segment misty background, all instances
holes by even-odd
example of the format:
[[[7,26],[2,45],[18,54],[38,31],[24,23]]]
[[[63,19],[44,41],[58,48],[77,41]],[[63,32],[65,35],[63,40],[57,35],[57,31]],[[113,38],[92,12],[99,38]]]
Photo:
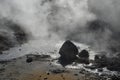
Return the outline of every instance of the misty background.
[[[0,36],[2,36],[0,44],[2,44],[2,48],[5,44],[12,45],[9,47],[17,47],[17,46],[30,44],[33,47],[22,50],[24,51],[31,50],[31,48],[35,47],[40,48],[40,46],[44,46],[45,50],[42,51],[44,51],[49,48],[50,50],[49,45],[55,46],[54,45],[60,41],[71,40],[80,43],[89,45],[93,50],[103,52],[107,52],[110,56],[115,54],[119,54],[120,50],[120,40],[119,36],[120,32],[120,15],[120,5],[119,7],[120,1],[118,0],[0,0]],[[17,52],[13,49],[11,50],[17,54]],[[1,41],[6,40],[4,43]],[[2,38],[4,37],[5,39]],[[5,50],[7,49],[2,49]],[[15,55],[10,55],[13,56]]]

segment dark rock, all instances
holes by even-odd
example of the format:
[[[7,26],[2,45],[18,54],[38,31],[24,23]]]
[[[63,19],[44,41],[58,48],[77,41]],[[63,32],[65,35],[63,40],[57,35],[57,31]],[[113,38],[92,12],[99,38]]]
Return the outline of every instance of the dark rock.
[[[116,57],[112,57],[114,58],[109,58],[108,61],[107,69],[111,70],[112,71],[120,71],[120,59]]]
[[[111,66],[113,65],[108,65],[107,68],[108,70],[113,71],[120,71],[120,67],[116,65],[114,66],[115,65]]]
[[[59,54],[61,55],[59,59],[60,65],[61,63],[64,67],[65,66],[72,63],[73,62],[77,59],[76,55],[78,54],[78,49],[77,48],[71,41],[67,40],[67,42],[66,40],[60,49]]]
[[[80,63],[89,64],[89,52],[86,50],[82,50],[78,55],[78,57],[77,62]]]
[[[83,50],[77,55],[80,57],[85,58],[89,58],[89,52],[87,50]]]
[[[22,49],[19,49],[20,52]]]
[[[100,68],[107,67],[108,70],[115,71],[120,71],[120,58],[118,56],[114,57],[106,57],[106,55],[95,55],[95,60],[94,58],[95,62],[94,60],[94,65],[96,68]]]
[[[108,64],[108,58],[104,55],[95,55],[95,59],[94,57],[95,62],[94,65],[99,68],[102,68],[107,66]]]
[[[107,57],[104,55],[95,55],[95,57],[94,61],[95,59],[94,64],[96,67],[96,68],[100,68],[107,67],[108,70],[115,71],[120,71],[120,61],[119,57]]]
[[[99,55],[95,55],[94,60],[96,60],[94,61],[99,60]]]
[[[50,75],[49,71],[47,74],[48,75]]]
[[[111,75],[111,80],[120,80],[120,76],[114,75],[112,77]]]
[[[28,63],[30,63],[34,60],[32,58],[28,58],[26,61]]]
[[[116,65],[111,66],[113,65],[108,65],[107,68],[108,70],[115,71],[120,71],[120,66]]]

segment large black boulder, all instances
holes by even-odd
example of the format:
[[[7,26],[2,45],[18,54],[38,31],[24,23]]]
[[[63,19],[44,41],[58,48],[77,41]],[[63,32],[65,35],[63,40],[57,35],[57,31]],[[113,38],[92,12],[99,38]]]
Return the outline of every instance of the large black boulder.
[[[78,54],[78,50],[76,46],[69,40],[67,40],[67,42],[66,40],[60,49],[59,52],[60,56],[61,55],[59,59],[60,64],[64,66],[65,66],[72,63],[73,62],[77,59],[76,55]]]

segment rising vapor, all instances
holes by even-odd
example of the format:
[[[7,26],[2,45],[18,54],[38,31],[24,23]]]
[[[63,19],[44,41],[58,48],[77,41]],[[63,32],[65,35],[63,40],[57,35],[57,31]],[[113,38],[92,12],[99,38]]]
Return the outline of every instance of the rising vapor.
[[[105,0],[107,1],[101,0],[52,0],[10,0],[0,0],[0,17],[1,21],[6,22],[4,19],[10,20],[11,21],[18,25],[20,25],[20,29],[24,30],[25,34],[29,35],[32,38],[28,38],[30,39],[39,40],[39,42],[42,41],[45,43],[44,41],[48,41],[50,45],[52,43],[49,40],[55,41],[68,40],[68,39],[85,44],[86,44],[90,45],[93,49],[99,51],[103,51],[111,53],[118,53],[120,48],[120,44],[119,46],[120,40],[119,36],[120,32],[120,29],[119,24],[120,26],[119,19],[119,0]],[[1,25],[0,28],[2,30],[2,29],[7,30],[7,34],[11,33],[11,31],[15,33],[14,29],[9,29],[8,30],[9,26],[5,27]],[[14,35],[9,37],[13,39],[12,42],[17,41],[14,39],[15,35],[11,34]],[[0,31],[1,34],[2,32],[2,31]]]

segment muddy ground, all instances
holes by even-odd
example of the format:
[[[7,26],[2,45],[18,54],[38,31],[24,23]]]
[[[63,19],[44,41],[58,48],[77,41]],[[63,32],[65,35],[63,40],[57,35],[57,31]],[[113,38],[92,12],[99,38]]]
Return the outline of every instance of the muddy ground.
[[[33,60],[28,60],[28,55],[26,56],[25,56],[14,59],[6,61],[0,61],[0,80],[115,80],[110,77],[106,76],[100,76],[96,73],[92,73],[81,68],[82,69],[72,69],[63,67],[60,65],[56,65],[54,64],[54,60],[53,60],[48,56],[42,56],[42,57],[40,56],[36,58],[31,59]]]

